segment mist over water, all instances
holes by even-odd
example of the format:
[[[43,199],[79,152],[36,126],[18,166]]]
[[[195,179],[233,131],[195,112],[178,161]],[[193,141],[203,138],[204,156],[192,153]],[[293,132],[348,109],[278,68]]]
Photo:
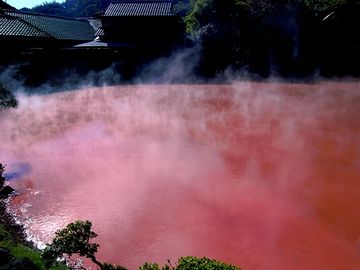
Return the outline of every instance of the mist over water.
[[[88,219],[93,222],[100,246],[98,260],[121,264],[133,270],[146,261],[166,262],[185,255],[206,256],[236,264],[246,270],[305,269],[340,269],[355,270],[360,268],[360,119],[358,115],[360,104],[359,83],[340,83],[296,84],[235,82],[228,85],[140,85],[91,88],[46,95],[20,96],[20,108],[13,110],[0,112],[0,160],[7,165],[8,178],[20,194],[11,201],[11,208],[25,223],[30,236],[37,241],[50,241],[56,230],[77,219]]]

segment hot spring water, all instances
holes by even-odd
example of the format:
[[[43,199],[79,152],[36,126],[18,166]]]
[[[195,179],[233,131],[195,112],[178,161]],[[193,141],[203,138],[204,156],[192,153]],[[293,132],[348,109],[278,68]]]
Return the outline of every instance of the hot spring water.
[[[77,219],[91,220],[98,235],[99,251],[98,260],[121,264],[133,270],[147,260],[164,264],[168,258],[174,261],[181,256],[191,255],[211,257],[242,266],[245,270],[312,269],[360,270],[360,123],[360,83],[289,84],[237,82],[231,85],[145,85],[96,88],[47,95],[21,96],[19,109],[0,112],[0,161],[7,164],[7,177],[20,194],[11,201],[11,208],[25,224],[30,237],[40,243],[50,241],[56,230]]]

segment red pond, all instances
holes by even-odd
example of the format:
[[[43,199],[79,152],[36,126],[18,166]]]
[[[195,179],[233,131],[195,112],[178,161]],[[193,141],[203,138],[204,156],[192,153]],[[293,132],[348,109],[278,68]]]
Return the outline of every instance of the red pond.
[[[360,264],[360,83],[289,84],[237,82],[231,85],[152,85],[124,86],[88,89],[43,96],[20,97],[20,109],[0,112],[0,160],[6,164],[11,183],[21,193],[11,202],[11,207],[26,224],[30,236],[37,241],[50,241],[54,231],[77,219],[88,219],[93,222],[100,246],[98,260],[121,264],[133,270],[145,261],[155,261],[161,264],[185,255],[208,256],[241,266],[246,270],[311,269],[334,269],[359,270]]]

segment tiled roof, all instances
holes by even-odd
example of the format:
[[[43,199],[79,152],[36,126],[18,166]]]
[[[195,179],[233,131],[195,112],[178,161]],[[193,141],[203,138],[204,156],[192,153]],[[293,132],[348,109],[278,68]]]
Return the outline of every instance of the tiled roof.
[[[90,24],[86,21],[79,20],[67,18],[58,17],[35,14],[30,13],[8,10],[4,12],[10,17],[17,18],[18,20],[35,28],[51,37],[62,40],[93,40],[94,31]],[[13,32],[17,32],[17,28],[15,24],[11,27]],[[30,28],[26,30],[30,31]]]
[[[99,28],[95,33],[95,36],[100,36],[98,37],[104,36],[104,32],[103,28]]]
[[[104,16],[172,16],[174,15],[171,10],[172,8],[172,1],[166,0],[161,1],[159,0],[118,0],[116,1],[112,1],[109,6],[105,12]]]
[[[0,36],[24,36],[41,37],[48,38],[51,36],[37,28],[30,24],[24,21],[19,18],[10,16],[4,14],[0,14]]]

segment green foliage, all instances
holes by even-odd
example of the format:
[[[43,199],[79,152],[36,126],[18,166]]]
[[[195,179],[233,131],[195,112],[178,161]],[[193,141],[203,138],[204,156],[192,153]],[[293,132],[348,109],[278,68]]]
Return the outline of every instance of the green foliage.
[[[0,176],[2,176],[2,175],[5,171],[5,167],[1,162],[0,165]]]
[[[122,266],[110,264],[104,263],[102,267],[101,266],[101,270],[126,270],[128,269]]]
[[[176,270],[241,270],[241,269],[233,265],[228,264],[215,260],[207,258],[206,257],[200,258],[189,256],[187,257],[183,257],[179,259],[178,264],[176,268]]]
[[[237,58],[242,59],[242,54],[246,53],[243,44],[246,40],[243,38],[245,25],[250,25],[246,20],[246,10],[247,6],[245,0],[193,0],[191,3],[192,6],[191,11],[185,18],[186,31],[195,39],[199,40],[202,44],[202,50],[199,62],[199,70],[206,76],[212,76],[220,73],[231,63],[238,62]]]
[[[17,258],[21,258],[26,257],[30,259],[39,269],[45,269],[40,253],[32,248],[22,245],[15,245],[9,242],[1,242],[0,245],[2,247],[4,247],[10,250],[13,255]]]
[[[206,24],[210,23],[213,18],[216,11],[214,5],[214,0],[192,0],[191,3],[191,7],[192,5],[191,11],[185,18],[186,28],[187,32],[194,36],[198,36],[199,35],[201,30]]]
[[[0,85],[0,110],[10,108],[15,108],[18,106],[18,102],[13,94],[13,93],[8,90],[1,84]]]
[[[271,16],[281,5],[285,5],[285,4],[290,1],[286,0],[245,0],[244,3],[245,8],[246,6],[246,11],[249,17],[253,18],[258,20],[258,22],[267,22],[267,21]],[[291,3],[296,4],[297,1],[294,1]]]
[[[31,10],[37,13],[50,15],[59,16],[66,16],[67,14],[67,13],[63,5],[60,3],[54,1],[52,2],[45,2],[40,5],[39,5]]]
[[[160,266],[156,263],[149,263],[147,262],[143,264],[143,265],[138,268],[138,270],[173,270],[177,269],[175,267],[171,266],[169,259],[168,262],[170,264],[167,264],[164,266],[160,268]]]
[[[68,268],[63,264],[56,261],[59,258],[64,254],[66,254],[70,256],[75,253],[89,258],[98,265],[101,270],[128,270],[123,266],[105,263],[103,264],[95,260],[95,254],[99,245],[90,243],[88,242],[97,236],[91,229],[92,225],[90,221],[76,221],[69,224],[63,229],[56,232],[56,236],[51,244],[48,244],[42,254],[38,250],[22,244],[14,244],[12,240],[7,240],[10,236],[2,226],[0,226],[0,236],[3,235],[5,240],[0,241],[0,247],[8,248],[15,258],[22,258],[27,257],[41,270],[49,269],[52,270],[67,270]],[[189,257],[183,257],[178,260],[178,264],[174,267],[170,262],[161,268],[157,263],[145,263],[139,267],[139,270],[220,270],[240,270],[240,268],[215,260],[204,257],[205,258]]]
[[[51,268],[47,267],[42,257],[42,253],[37,249],[29,245],[30,243],[26,241],[21,226],[15,224],[12,216],[7,213],[5,205],[2,200],[0,203],[0,247],[8,249],[12,255],[15,260],[19,260],[24,258],[28,258],[30,260],[35,264],[38,269],[43,270],[49,269],[50,270],[69,270],[69,268],[64,264],[60,262],[54,262]],[[3,174],[6,168],[0,162],[0,180],[4,180]],[[9,269],[7,268],[13,269],[11,265],[5,265],[4,268],[0,267],[0,269]]]
[[[182,16],[186,15],[190,10],[191,6],[190,7],[190,3],[183,1],[178,1],[173,5],[172,10],[174,13],[179,15]]]
[[[154,263],[149,263],[148,262],[144,263],[141,267],[140,265],[139,270],[160,270],[160,268],[158,264]]]
[[[265,21],[275,11],[279,4],[284,4],[287,0],[229,0],[225,1],[217,0],[191,0],[191,10],[186,17],[185,20],[187,32],[194,36],[198,35],[211,25],[211,26],[226,25],[227,28],[234,30],[239,29],[244,20],[250,18],[259,20],[257,22]]]
[[[201,43],[202,47],[199,63],[199,69],[205,74],[212,76],[220,74],[227,68],[237,70],[243,68],[248,71],[258,73],[262,76],[269,76],[274,68],[279,75],[292,76],[298,72],[301,74],[314,71],[317,67],[332,72],[345,68],[358,75],[359,43],[358,33],[360,0],[217,0],[191,0],[191,9],[185,18],[186,30],[194,39],[198,39]],[[330,15],[331,20],[323,21]]]
[[[56,232],[55,235],[56,235],[52,243],[47,245],[43,252],[42,256],[48,266],[52,264],[59,258],[64,254],[70,256],[74,254],[78,254],[85,257],[92,259],[95,263],[99,263],[96,261],[95,254],[99,246],[98,244],[94,243],[90,243],[90,240],[97,237],[97,234],[91,230],[92,223],[89,221],[80,221],[80,220],[69,224],[63,229]]]
[[[67,0],[62,3],[52,2],[46,2],[33,8],[29,10],[24,8],[24,10],[33,12],[46,14],[51,15],[71,17],[92,17],[95,13],[103,11],[109,4],[111,0]]]
[[[1,225],[0,226],[0,241],[10,241],[11,239],[12,238],[10,233]]]
[[[1,162],[0,165],[0,189],[2,189],[4,185],[5,181],[5,179],[3,175],[3,174],[5,170],[5,168]]]
[[[97,234],[91,230],[92,224],[90,221],[83,221],[79,220],[74,222],[67,225],[66,228],[59,230],[55,233],[55,237],[52,243],[47,245],[42,254],[42,257],[47,267],[51,266],[55,263],[57,259],[62,258],[63,254],[70,256],[77,254],[84,257],[91,259],[94,263],[98,265],[101,270],[127,270],[122,266],[98,262],[95,256],[99,245],[95,243],[90,243],[91,240],[97,237]]]
[[[175,266],[171,266],[170,262],[163,267],[161,269],[158,264],[154,263],[146,263],[138,268],[141,270],[195,270],[242,270],[234,265],[227,264],[223,262],[211,259],[205,257],[201,258],[191,256],[186,257],[182,257],[178,260],[178,264]]]
[[[304,0],[305,5],[311,9],[318,11],[326,11],[334,8],[344,4],[350,1],[344,0]]]
[[[217,25],[215,24],[223,23],[221,14],[228,14],[227,18],[228,26],[231,27],[231,23],[238,23],[235,18],[239,18],[239,15],[253,19],[257,19],[260,22],[266,22],[269,17],[282,5],[292,5],[294,6],[299,3],[303,3],[310,9],[318,11],[326,11],[354,1],[350,0],[299,0],[295,1],[283,0],[229,0],[225,1],[217,0],[191,0],[191,8],[185,19],[187,32],[193,35],[198,35],[201,30],[205,28],[210,24]]]
[[[23,10],[51,15],[75,17],[81,17],[92,16],[98,12],[104,11],[110,3],[110,0],[67,0],[62,3],[60,3],[53,1],[47,1],[31,9],[25,9]],[[300,0],[296,1],[282,0],[224,0],[220,2],[229,4],[246,9],[254,16],[267,16],[277,4],[289,2],[289,3],[302,2],[311,9],[319,11],[325,11],[343,4],[353,2],[353,0]],[[216,0],[190,0],[190,2],[185,0],[174,1],[173,12],[180,14],[188,13],[187,22],[188,30],[191,34],[195,29],[199,27],[198,23],[199,15],[209,8],[216,12],[213,5]]]
[[[37,250],[31,247],[20,244],[15,244],[11,241],[0,241],[0,247],[7,248],[16,259],[18,259],[26,257],[30,259],[40,270],[47,270],[45,269],[54,270],[68,270],[68,269],[65,264],[59,263],[55,263],[52,268],[47,268],[44,263],[41,257],[41,253]]]

